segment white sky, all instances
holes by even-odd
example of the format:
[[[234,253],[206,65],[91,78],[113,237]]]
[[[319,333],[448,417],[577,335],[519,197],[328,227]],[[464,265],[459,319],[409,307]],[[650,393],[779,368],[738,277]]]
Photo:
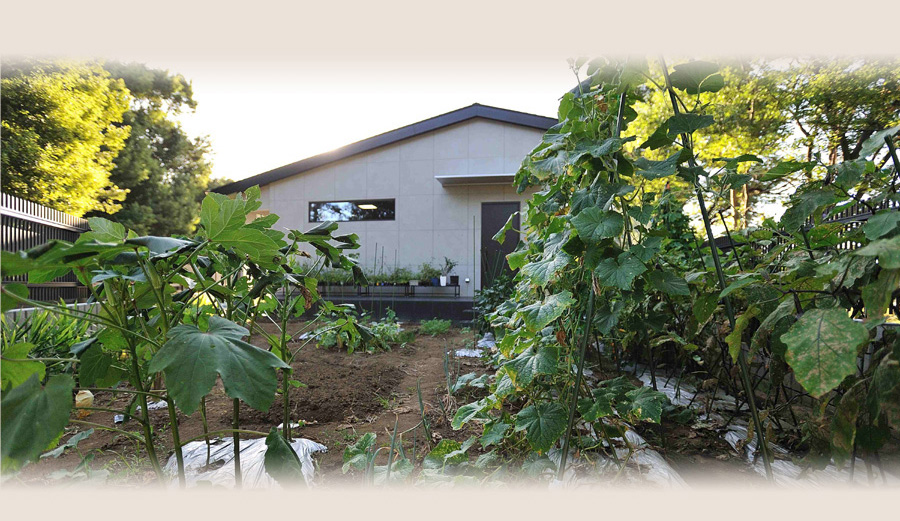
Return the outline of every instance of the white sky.
[[[192,82],[197,109],[180,117],[183,127],[192,136],[208,135],[213,145],[213,176],[240,179],[446,112],[477,103],[553,117],[556,113],[559,97],[575,85],[575,77],[568,68],[565,57],[555,61],[489,63],[446,61],[345,62],[338,64],[314,62],[242,62],[229,64],[227,68],[211,67],[205,62],[146,61],[149,66],[182,74]]]
[[[42,56],[131,60],[180,73],[193,82],[198,110],[182,119],[190,135],[209,135],[213,145],[214,175],[239,179],[476,102],[549,116],[555,115],[558,97],[575,84],[565,59],[606,54],[684,55],[897,53],[896,32],[846,20],[841,0],[767,0],[729,5],[718,0],[649,0],[636,4],[598,0],[555,3],[544,0],[456,0],[450,3],[431,3],[418,0],[311,2],[208,0],[157,0],[151,4],[117,0],[16,2],[0,0],[0,52],[5,56]],[[896,0],[868,0],[864,16],[896,11]],[[842,8],[828,9],[829,1]]]

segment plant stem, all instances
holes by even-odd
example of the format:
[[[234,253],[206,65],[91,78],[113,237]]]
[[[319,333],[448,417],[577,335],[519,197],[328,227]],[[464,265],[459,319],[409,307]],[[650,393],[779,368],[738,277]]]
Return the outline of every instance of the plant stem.
[[[233,401],[233,421],[232,426],[234,430],[233,435],[235,487],[239,489],[242,487],[242,479],[240,459],[240,435],[239,431],[240,427],[240,418],[239,414],[240,402],[236,397]]]
[[[177,469],[179,484],[180,488],[185,488],[186,484],[182,446],[180,442],[180,438],[177,415],[175,407],[174,401],[170,397],[166,399],[172,433],[175,456],[176,456]]]
[[[283,414],[283,436],[289,444],[291,440],[290,417],[289,377],[292,373],[292,369],[284,369],[282,373]],[[288,298],[288,285],[284,284],[284,298],[281,316],[280,330],[280,343],[281,359],[285,364],[290,365],[291,360],[288,356],[287,336],[286,332],[289,303]]]
[[[560,463],[557,475],[557,480],[562,481],[564,475],[572,430],[573,430],[577,405],[578,394],[583,376],[584,357],[590,334],[594,310],[594,302],[595,298],[593,284],[589,281],[590,287],[587,308],[586,319],[584,323],[584,327],[583,336],[578,356],[576,378],[573,390],[572,398],[566,432],[563,443]]]
[[[201,418],[203,426],[203,437],[205,441],[207,449],[206,465],[208,466],[210,463],[211,451],[211,445],[208,426],[206,404],[206,396],[201,398],[201,405],[200,410]]]
[[[889,154],[893,162],[895,171],[897,175],[896,176],[892,176],[891,189],[893,191],[895,182],[900,175],[900,160],[898,157],[896,149],[894,145],[893,140],[890,136],[885,136],[884,140],[888,146]]]
[[[718,211],[719,215],[728,238],[732,248],[732,253],[738,265],[739,270],[742,271],[744,270],[737,250],[737,246],[733,239],[729,230],[724,216],[721,210]]]
[[[770,482],[774,483],[774,476],[772,472],[770,459],[760,419],[756,407],[745,354],[741,348],[738,355],[741,377],[752,417],[757,434],[758,447],[762,452],[763,459],[767,477]],[[697,183],[695,189],[708,240],[719,284],[723,292],[727,286],[715,243],[715,238],[712,231],[710,221],[701,189]],[[661,64],[666,82],[666,86],[672,103],[674,114],[679,115],[677,100],[664,59],[660,57]],[[734,314],[729,296],[725,296],[724,303],[726,312],[733,331],[735,324]],[[692,149],[688,161],[691,168],[697,167]],[[685,133],[682,137],[682,141],[685,146],[690,144],[689,135]]]

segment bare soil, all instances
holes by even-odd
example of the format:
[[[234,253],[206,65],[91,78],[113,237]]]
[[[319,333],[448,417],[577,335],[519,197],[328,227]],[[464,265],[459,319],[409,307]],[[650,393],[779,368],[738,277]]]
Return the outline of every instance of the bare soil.
[[[416,390],[418,381],[421,388],[425,411],[436,441],[441,438],[464,440],[470,435],[466,430],[454,432],[441,409],[448,407],[444,366],[444,352],[471,346],[473,335],[453,329],[446,334],[435,337],[420,334],[409,344],[373,354],[358,352],[351,354],[310,344],[300,350],[293,362],[294,377],[305,385],[290,388],[291,420],[302,425],[292,431],[294,436],[310,439],[328,447],[327,453],[316,455],[318,483],[326,484],[352,478],[341,473],[342,455],[345,448],[365,432],[375,432],[381,441],[389,438],[397,420],[399,432],[412,428],[422,420]],[[133,484],[153,483],[155,477],[143,450],[125,435],[95,428],[94,433],[78,445],[78,450],[68,450],[58,458],[46,458],[25,468],[19,476],[25,482],[52,483],[51,474],[58,471],[75,469],[85,454],[93,453],[92,469],[109,469],[116,483]],[[206,400],[209,432],[232,428],[233,405],[220,380]],[[240,405],[241,429],[265,432],[282,423],[283,406],[279,397],[265,413]],[[172,439],[168,427],[167,409],[150,410],[151,425],[158,434],[157,451],[163,466],[172,452]],[[202,417],[199,411],[189,416],[178,413],[181,442],[204,435]],[[133,420],[118,425],[114,424],[114,413],[97,411],[85,420],[142,435],[139,423]],[[483,373],[488,369],[477,359],[451,357],[453,375],[469,372]],[[123,409],[129,404],[124,394],[96,393],[93,406]],[[404,449],[413,450],[413,432],[404,437]],[[417,449],[422,456],[422,429],[417,429]],[[63,439],[88,427],[76,426],[67,430]],[[265,348],[265,339],[253,336],[251,343]]]
[[[422,416],[416,390],[418,381],[422,391],[425,413],[433,433],[432,445],[444,437],[461,441],[481,433],[477,426],[454,432],[448,421],[457,406],[480,397],[476,394],[449,399],[447,395],[447,374],[444,367],[446,352],[473,345],[473,334],[453,328],[448,334],[435,337],[420,334],[409,344],[373,354],[345,352],[308,345],[299,351],[293,363],[294,377],[305,385],[290,389],[291,420],[302,425],[293,431],[294,436],[310,439],[328,447],[327,453],[316,455],[316,480],[318,484],[359,483],[359,476],[342,473],[342,456],[345,448],[367,432],[377,433],[379,445],[387,443],[397,421],[398,433],[411,429],[421,422]],[[687,426],[664,422],[661,426],[643,427],[640,432],[652,446],[661,452],[687,482],[705,483],[720,477],[747,483],[764,483],[715,432],[696,431]],[[58,458],[46,458],[23,469],[18,479],[29,484],[54,483],[53,474],[75,469],[85,455],[92,454],[91,469],[107,469],[112,475],[109,483],[130,486],[155,483],[155,478],[144,450],[122,433],[96,429],[94,434]],[[225,395],[221,380],[206,400],[208,429],[212,432],[232,427],[233,401]],[[242,404],[240,411],[241,428],[265,433],[282,422],[283,406],[279,397],[268,411],[257,411]],[[150,410],[151,423],[158,436],[157,451],[163,466],[172,453],[172,442],[167,409]],[[178,413],[181,442],[204,435],[201,413],[197,412],[189,416]],[[451,356],[449,360],[451,378],[470,372],[481,374],[490,370],[478,359]],[[134,420],[115,425],[112,412],[94,412],[85,420],[141,435],[140,425]],[[405,452],[410,455],[415,451],[419,462],[424,455],[423,430],[419,428],[406,434],[402,441]],[[129,399],[124,394],[96,393],[94,406],[124,409]],[[76,426],[69,429],[63,439],[88,427]],[[261,347],[266,347],[264,339],[255,336],[249,341]],[[477,444],[469,450],[474,459],[480,452]],[[617,375],[601,372],[600,377],[609,378]]]

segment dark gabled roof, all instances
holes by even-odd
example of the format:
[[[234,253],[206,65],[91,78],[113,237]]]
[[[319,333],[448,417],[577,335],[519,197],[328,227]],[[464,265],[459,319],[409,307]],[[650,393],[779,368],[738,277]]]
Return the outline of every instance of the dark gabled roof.
[[[214,192],[226,194],[242,191],[255,185],[264,185],[334,162],[359,154],[474,118],[481,118],[545,130],[558,123],[556,119],[532,114],[477,104],[472,105],[443,114],[341,147],[335,150],[317,155],[235,182],[215,188]]]

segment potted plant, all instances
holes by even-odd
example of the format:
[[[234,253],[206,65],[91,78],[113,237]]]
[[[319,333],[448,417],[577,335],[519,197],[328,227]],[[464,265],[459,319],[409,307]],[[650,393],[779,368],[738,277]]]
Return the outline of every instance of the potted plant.
[[[446,286],[449,274],[451,273],[457,264],[457,262],[445,256],[444,261],[444,265],[441,270],[440,281],[440,286]],[[457,281],[458,283],[458,276]]]
[[[407,268],[396,268],[393,272],[391,278],[393,283],[398,286],[409,285],[413,276],[412,272]]]
[[[431,286],[438,286],[441,273],[439,269],[426,262],[421,265],[420,277],[424,281],[429,281]]]

